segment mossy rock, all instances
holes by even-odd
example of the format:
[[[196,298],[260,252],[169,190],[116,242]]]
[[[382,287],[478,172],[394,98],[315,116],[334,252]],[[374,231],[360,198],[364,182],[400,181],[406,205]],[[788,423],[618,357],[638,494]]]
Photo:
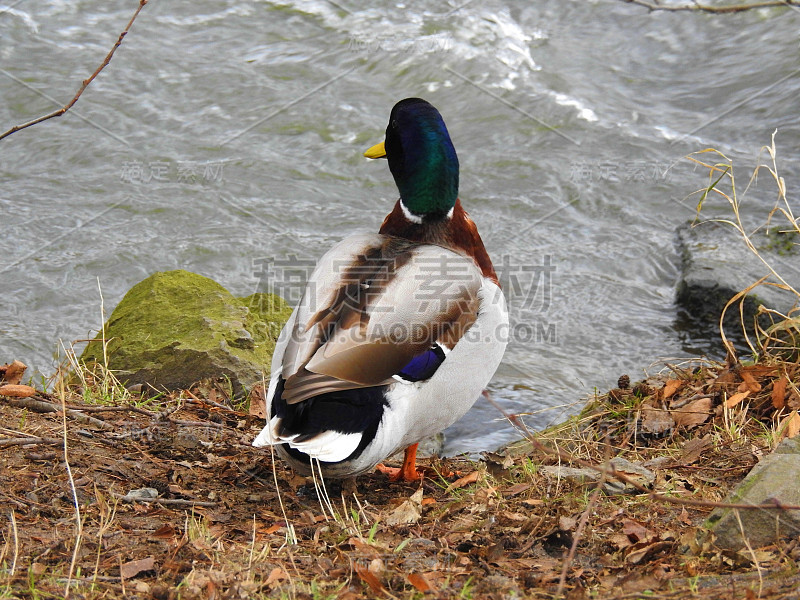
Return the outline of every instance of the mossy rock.
[[[272,352],[281,329],[291,313],[291,309],[281,297],[270,294],[254,294],[245,298],[235,298],[223,287],[209,278],[182,270],[154,273],[129,290],[105,324],[108,366],[125,385],[148,384],[159,390],[183,389],[204,378],[229,378],[235,397],[242,397],[250,387],[269,376]],[[89,365],[94,362],[103,363],[102,332],[88,345],[79,359]]]

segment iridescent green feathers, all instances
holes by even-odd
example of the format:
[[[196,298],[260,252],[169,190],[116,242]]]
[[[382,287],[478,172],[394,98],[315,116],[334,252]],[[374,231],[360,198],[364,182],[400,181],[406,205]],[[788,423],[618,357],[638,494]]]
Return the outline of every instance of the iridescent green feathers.
[[[459,167],[457,155],[444,122],[438,110],[426,101],[418,98],[408,98],[397,103],[392,110],[386,131],[385,150],[390,169],[400,193],[403,204],[412,214],[430,220],[444,218],[454,206],[458,195]]]

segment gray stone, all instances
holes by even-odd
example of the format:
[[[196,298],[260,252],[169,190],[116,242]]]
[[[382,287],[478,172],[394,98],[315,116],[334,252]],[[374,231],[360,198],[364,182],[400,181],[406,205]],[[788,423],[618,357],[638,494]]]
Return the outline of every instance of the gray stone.
[[[715,544],[720,548],[738,550],[746,547],[745,538],[753,549],[774,543],[784,536],[797,537],[800,533],[800,510],[784,510],[773,508],[751,509],[723,509],[717,508],[710,514],[704,526],[716,535]],[[731,493],[725,502],[758,506],[762,504],[800,505],[800,439],[783,441],[773,453],[764,457]]]
[[[677,291],[677,300],[693,318],[716,325],[726,303],[738,293],[744,290],[769,273],[767,267],[746,245],[740,234],[730,226],[715,222],[705,222],[692,226],[691,222],[677,228],[677,241],[682,260],[682,272]],[[797,249],[798,238],[789,234],[771,234],[757,233],[750,237],[762,256],[794,289],[800,289],[800,253]],[[796,294],[768,285],[760,285],[748,293],[744,305],[745,320],[748,325],[752,323],[760,305],[786,313],[797,301]],[[727,310],[726,323],[739,321],[738,302]],[[772,274],[767,282],[779,283]]]
[[[292,309],[280,298],[270,294],[256,294],[240,299],[233,297],[227,290],[211,279],[182,270],[156,273],[131,288],[115,309],[105,325],[105,336],[108,341],[105,354],[101,340],[102,333],[86,347],[79,360],[90,366],[93,362],[105,365],[130,389],[138,385],[149,385],[159,390],[185,389],[202,379],[229,379],[234,396],[244,396],[248,388],[268,377],[272,352],[283,323],[288,319]]]
[[[140,488],[138,489],[130,490],[125,496],[126,499],[131,500],[138,500],[143,499],[145,500],[159,498],[159,492],[154,488]]]

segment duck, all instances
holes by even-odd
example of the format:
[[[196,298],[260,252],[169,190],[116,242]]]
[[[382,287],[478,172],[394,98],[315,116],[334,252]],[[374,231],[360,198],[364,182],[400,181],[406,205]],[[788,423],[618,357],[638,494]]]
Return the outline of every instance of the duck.
[[[353,233],[336,244],[317,262],[301,298],[276,342],[266,400],[267,424],[253,442],[256,447],[271,446],[295,470],[308,476],[316,466],[324,477],[340,481],[377,469],[396,481],[418,481],[423,474],[416,467],[417,443],[447,428],[466,413],[482,393],[501,362],[508,338],[508,311],[498,278],[475,224],[459,200],[459,161],[441,113],[430,103],[420,98],[405,98],[392,108],[384,140],[363,153],[369,159],[386,159],[400,196],[376,233]],[[382,461],[404,449],[404,461],[400,468],[385,467]]]

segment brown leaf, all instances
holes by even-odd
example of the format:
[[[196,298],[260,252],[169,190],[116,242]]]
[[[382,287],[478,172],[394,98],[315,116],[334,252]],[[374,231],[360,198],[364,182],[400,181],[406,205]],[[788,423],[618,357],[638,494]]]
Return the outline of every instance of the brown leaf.
[[[274,567],[271,571],[265,583],[266,585],[270,586],[274,583],[288,578],[288,576],[284,570],[279,567]]]
[[[739,373],[743,381],[744,390],[740,384],[739,391],[744,391],[757,392],[761,390],[761,384],[757,382],[753,375],[751,370],[747,368],[742,368]]]
[[[749,396],[752,390],[748,390],[739,392],[731,396],[726,400],[725,404],[727,408],[731,408],[735,406],[741,402]]]
[[[152,533],[152,537],[159,539],[170,539],[175,536],[176,536],[177,532],[175,528],[170,524],[164,524],[159,528]]]
[[[624,519],[622,525],[623,533],[629,537],[632,541],[637,542],[649,541],[655,537],[654,533],[637,521],[630,519]]]
[[[632,564],[639,564],[659,552],[673,546],[674,542],[665,541],[663,542],[657,542],[643,546],[632,551],[625,557],[625,562]]]
[[[633,544],[628,536],[624,534],[614,534],[608,537],[608,541],[618,549],[621,550],[630,546]]]
[[[677,427],[684,427],[689,429],[705,422],[710,415],[711,403],[711,398],[700,398],[690,403],[678,410],[671,411],[672,415]]]
[[[577,519],[571,517],[563,516],[559,516],[559,529],[566,532],[571,531],[575,529],[577,525]]]
[[[783,408],[785,405],[785,394],[788,381],[785,375],[773,382],[773,386],[771,394],[772,406],[777,409]]]
[[[20,383],[24,372],[28,368],[25,364],[17,360],[13,360],[11,363],[1,366],[0,367],[0,379],[8,384],[16,385]]]
[[[661,395],[663,400],[665,400],[669,398],[684,385],[685,381],[678,379],[668,379],[665,384],[661,391]]]
[[[255,384],[251,390],[249,396],[249,414],[263,420],[267,418],[266,405],[266,393],[262,384]]]
[[[445,489],[445,493],[448,493],[455,489],[461,488],[465,486],[478,481],[479,475],[479,471],[474,471],[460,478],[451,484]]]
[[[648,403],[643,403],[641,415],[641,426],[644,431],[651,434],[660,435],[665,433],[675,427],[675,421],[668,411],[655,407]]]
[[[124,563],[120,566],[120,576],[124,579],[129,579],[134,577],[143,572],[155,570],[155,559],[151,556],[143,559],[134,560]]]
[[[412,573],[407,576],[408,581],[419,591],[423,593],[434,591],[424,573]]]
[[[785,418],[781,422],[778,427],[781,432],[781,437],[789,438],[793,438],[800,434],[800,415],[797,410],[794,410]]]
[[[677,465],[684,466],[693,464],[695,462],[701,457],[702,453],[712,445],[711,435],[708,434],[700,438],[695,437],[687,440],[683,447],[681,457],[677,460]]]
[[[421,517],[422,510],[423,488],[420,487],[409,499],[405,501],[390,513],[386,518],[385,523],[390,526],[404,524],[413,524],[418,522]]]
[[[517,483],[506,489],[501,492],[505,496],[513,496],[528,490],[533,485],[528,483]]]
[[[754,377],[776,376],[778,373],[777,367],[773,366],[765,365],[749,365],[741,368],[741,371],[746,372]]]
[[[717,376],[714,381],[715,387],[725,387],[729,384],[735,383],[737,379],[735,373],[729,370],[725,370]]]
[[[367,568],[357,564],[355,566],[355,570],[361,580],[367,584],[373,592],[377,594],[385,592],[385,588],[378,578]]]
[[[30,397],[36,394],[36,391],[33,387],[25,385],[9,384],[0,386],[0,395],[10,397],[16,397],[21,398]]]

